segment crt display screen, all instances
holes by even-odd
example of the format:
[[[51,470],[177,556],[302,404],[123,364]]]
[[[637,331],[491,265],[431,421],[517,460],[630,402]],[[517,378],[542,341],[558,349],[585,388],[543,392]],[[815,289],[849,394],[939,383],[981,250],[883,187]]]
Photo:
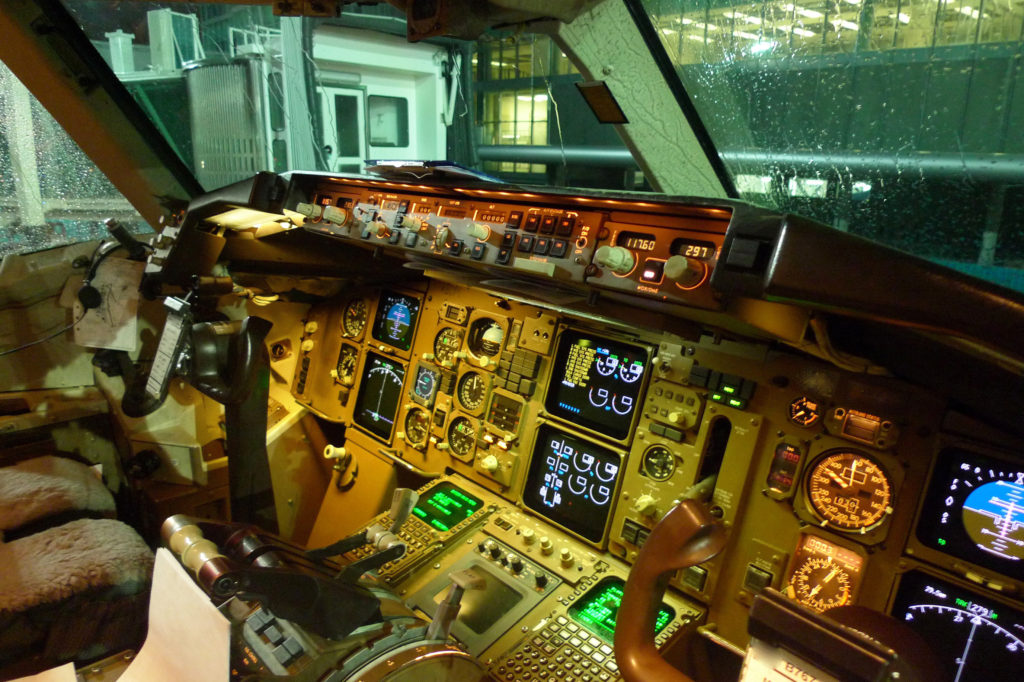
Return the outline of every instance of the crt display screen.
[[[616,439],[622,440],[629,434],[648,364],[648,348],[605,339],[579,331],[570,330],[561,334],[554,363],[554,369],[545,403],[548,412],[574,423]]]
[[[396,361],[369,351],[366,357],[354,414],[354,422],[385,441],[390,439],[394,423],[402,396],[402,389],[406,368]]]
[[[1024,666],[1024,614],[963,588],[920,572],[911,572],[902,577],[891,615],[918,632],[931,646],[939,665],[946,670],[946,679],[962,682],[982,682],[1018,679]]]
[[[918,539],[926,546],[990,569],[1024,580],[1024,466],[1008,463],[976,453],[956,448],[948,448],[939,454],[917,529]]]
[[[613,643],[617,616],[624,592],[624,580],[613,576],[609,576],[600,581],[569,608],[569,616],[608,643]],[[675,615],[675,610],[663,602],[656,617],[655,635],[659,634],[671,621]]]
[[[420,498],[412,511],[413,515],[433,528],[442,531],[447,531],[471,516],[482,507],[482,500],[462,490],[450,482],[445,481],[440,483]]]
[[[383,291],[380,296],[371,335],[377,340],[388,344],[405,351],[410,348],[420,308],[420,302],[417,298],[389,291]]]
[[[539,429],[523,495],[526,506],[548,519],[592,542],[599,542],[603,536],[621,466],[621,459],[618,454],[548,425],[544,425]]]

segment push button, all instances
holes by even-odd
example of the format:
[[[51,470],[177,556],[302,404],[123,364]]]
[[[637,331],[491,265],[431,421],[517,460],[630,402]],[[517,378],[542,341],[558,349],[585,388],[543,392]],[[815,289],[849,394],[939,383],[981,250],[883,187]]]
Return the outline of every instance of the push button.
[[[520,236],[517,248],[518,251],[528,253],[533,252],[535,238],[533,236],[524,234]]]

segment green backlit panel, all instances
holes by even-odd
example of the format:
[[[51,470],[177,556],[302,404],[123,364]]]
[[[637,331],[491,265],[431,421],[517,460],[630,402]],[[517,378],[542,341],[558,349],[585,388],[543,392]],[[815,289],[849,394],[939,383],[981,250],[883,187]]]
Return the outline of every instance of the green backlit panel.
[[[471,516],[482,507],[483,503],[480,499],[462,490],[450,482],[445,481],[436,486],[422,497],[413,509],[413,515],[434,529],[442,531],[447,531]]]
[[[569,609],[569,616],[609,643],[613,642],[617,615],[620,607],[624,589],[624,581],[616,577],[607,577],[592,588]],[[675,616],[675,610],[662,602],[655,625],[655,634],[660,633]]]

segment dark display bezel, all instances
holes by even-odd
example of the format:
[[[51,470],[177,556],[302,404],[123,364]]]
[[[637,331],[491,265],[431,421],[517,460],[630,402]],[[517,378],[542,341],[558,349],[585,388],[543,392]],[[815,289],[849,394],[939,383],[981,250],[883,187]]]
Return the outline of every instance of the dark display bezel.
[[[591,543],[598,544],[604,540],[613,509],[619,483],[623,475],[623,457],[615,451],[592,441],[549,424],[542,424],[538,430],[522,495],[522,502],[530,510]],[[550,454],[549,443],[552,436],[568,440],[574,447],[585,446],[589,454],[595,455],[595,459],[616,463],[618,469],[614,477],[608,484],[611,490],[609,502],[604,508],[593,505],[574,505],[571,501],[554,508],[547,506],[539,493],[548,469],[546,455]]]
[[[559,336],[545,400],[545,408],[549,414],[568,422],[574,426],[586,429],[621,442],[626,442],[632,434],[636,421],[641,410],[640,405],[642,395],[650,374],[651,347],[620,340],[578,329],[566,329]],[[624,417],[608,410],[603,411],[588,404],[583,408],[574,404],[586,400],[582,387],[567,387],[562,382],[571,348],[583,339],[608,346],[623,355],[627,350],[637,358],[642,358],[644,365],[643,375],[632,385],[631,397],[634,405],[628,416]],[[607,413],[614,415],[611,419]]]
[[[386,289],[379,293],[374,319],[371,330],[372,337],[376,340],[403,351],[408,351],[411,347],[422,306],[422,302],[418,296]],[[388,297],[403,299],[410,311],[410,318],[408,330],[399,338],[395,338],[388,335],[385,328],[387,321],[386,314],[391,307],[385,303]]]
[[[945,447],[937,456],[915,528],[915,537],[923,546],[947,556],[966,561],[978,566],[998,572],[1019,581],[1024,581],[1024,560],[1005,559],[982,549],[970,538],[959,516],[963,503],[973,488],[962,486],[956,491],[949,491],[953,478],[964,478],[957,475],[960,462],[967,462],[985,471],[996,470],[1024,473],[1024,466],[997,457],[958,447]],[[945,511],[954,512],[958,515],[947,524],[940,522]],[[946,500],[951,497],[955,499],[955,508],[947,507]],[[1004,480],[993,476],[992,481]]]
[[[406,370],[405,365],[392,358],[368,351],[364,359],[358,394],[353,413],[353,422],[364,430],[385,442],[389,442],[394,429],[402,399]],[[394,407],[390,424],[386,429],[381,429],[377,423],[367,419],[365,408],[365,402],[368,397],[367,392],[369,374],[375,367],[375,361],[387,362],[397,368],[396,374],[400,371],[400,384],[394,393]]]
[[[1011,633],[1019,640],[1024,640],[1024,611],[1008,606],[998,599],[921,570],[911,570],[901,576],[893,597],[890,615],[917,632],[932,648],[937,664],[949,673],[950,680],[957,671],[959,662],[956,658],[968,642],[950,639],[952,621],[939,628],[925,627],[920,616],[916,617],[910,610],[911,606],[926,605],[933,607],[930,611],[939,611],[935,606],[963,611],[960,617],[969,622],[971,617],[983,617],[987,609],[999,617],[991,620],[993,624]],[[973,672],[965,668],[966,676],[957,675],[959,682],[986,682],[990,680],[1016,679],[1024,660],[1024,646],[1016,652],[1017,660],[1005,665],[992,653],[1006,648],[1003,639],[985,641],[984,637],[985,629],[972,626],[967,634],[975,657],[968,656],[968,662],[977,665]],[[977,650],[979,644],[991,646],[988,655]],[[949,661],[943,657],[953,657]]]

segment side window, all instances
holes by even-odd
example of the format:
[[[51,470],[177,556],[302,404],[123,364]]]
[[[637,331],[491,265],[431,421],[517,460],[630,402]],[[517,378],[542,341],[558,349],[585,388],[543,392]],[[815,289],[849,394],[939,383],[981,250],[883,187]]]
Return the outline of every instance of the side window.
[[[368,99],[369,133],[371,146],[384,147],[407,147],[409,143],[409,123],[408,100],[400,97],[395,97],[371,95]]]
[[[150,227],[6,66],[0,63],[0,257],[17,253],[31,252],[108,236],[102,221],[114,217],[134,232],[150,232]]]

